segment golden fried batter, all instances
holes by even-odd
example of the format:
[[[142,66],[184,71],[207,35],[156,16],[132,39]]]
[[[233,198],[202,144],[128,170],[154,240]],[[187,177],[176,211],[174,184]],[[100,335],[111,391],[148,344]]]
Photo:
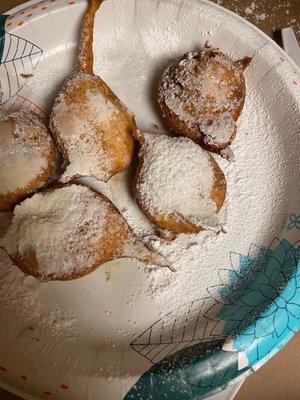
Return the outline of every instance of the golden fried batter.
[[[132,162],[133,145],[132,130],[136,127],[133,115],[100,77],[93,74],[93,31],[95,14],[103,0],[90,0],[88,9],[83,20],[78,58],[75,70],[65,83],[54,104],[50,119],[50,126],[65,159],[65,171],[60,180],[65,183],[77,177],[86,176],[92,176],[99,180],[107,181],[115,174],[123,170]]]
[[[54,280],[69,280],[79,278],[90,273],[104,263],[111,260],[127,257],[162,266],[168,266],[168,262],[160,255],[149,250],[137,240],[127,223],[114,206],[107,198],[87,187],[73,184],[58,188],[47,190],[34,195],[15,208],[12,222],[5,234],[0,240],[0,247],[4,249],[18,267],[25,273],[33,276],[43,281]]]
[[[163,76],[158,89],[158,100],[164,121],[170,130],[179,135],[188,137],[205,148],[218,153],[230,145],[236,134],[236,123],[241,113],[244,103],[246,88],[243,74],[251,59],[247,57],[242,60],[234,61],[217,49],[206,48],[203,52],[190,52],[186,54],[178,61],[168,67]]]
[[[161,134],[145,133],[136,130],[135,135],[141,146],[139,156],[140,158],[134,181],[134,194],[137,202],[143,211],[164,236],[175,236],[181,233],[197,233],[204,229],[209,229],[220,231],[221,227],[218,221],[217,214],[223,204],[226,194],[226,181],[223,173],[213,157],[192,141],[186,138],[170,137]]]
[[[55,153],[54,142],[46,125],[36,114],[30,111],[25,110],[16,112],[0,118],[0,211],[6,211],[12,208],[15,204],[45,185],[51,176],[55,161]]]

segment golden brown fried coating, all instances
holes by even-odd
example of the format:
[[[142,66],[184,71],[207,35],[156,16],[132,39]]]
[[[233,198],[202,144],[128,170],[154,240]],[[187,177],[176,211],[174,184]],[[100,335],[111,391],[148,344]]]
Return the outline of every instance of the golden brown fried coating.
[[[65,159],[65,171],[60,180],[65,183],[77,177],[86,176],[91,176],[103,181],[109,180],[112,176],[126,168],[131,163],[133,151],[133,143],[132,130],[136,127],[133,115],[99,76],[93,74],[93,31],[95,14],[103,0],[90,0],[88,9],[83,20],[78,58],[75,70],[65,83],[54,104],[50,119],[50,126]]]
[[[134,196],[139,206],[164,236],[175,236],[181,233],[191,234],[199,232],[204,229],[221,230],[217,217],[218,212],[222,206],[226,196],[226,182],[224,174],[213,157],[192,141],[186,138],[170,137],[159,134],[143,133],[137,130],[134,135],[140,143],[139,164],[135,176],[133,187]]]
[[[227,55],[216,49],[207,48],[201,52],[190,52],[186,54],[178,61],[168,67],[163,76],[158,89],[158,100],[162,113],[163,118],[168,128],[173,132],[179,135],[188,137],[205,148],[217,153],[229,146],[236,134],[236,123],[243,108],[246,90],[243,72],[252,60],[246,56],[243,60],[235,61],[231,60]]]
[[[5,234],[0,240],[0,247],[4,249],[18,267],[26,274],[31,275],[43,281],[54,280],[70,280],[79,278],[90,273],[101,265],[108,261],[121,258],[133,258],[161,266],[169,266],[167,261],[160,255],[149,250],[139,242],[126,222],[111,202],[104,196],[87,187],[74,184],[37,193],[16,207],[11,224]]]
[[[40,117],[31,111],[24,110],[12,113],[0,118],[0,212],[10,210],[17,203],[36,191],[47,183],[51,175],[55,162],[55,153],[54,142],[46,125]]]

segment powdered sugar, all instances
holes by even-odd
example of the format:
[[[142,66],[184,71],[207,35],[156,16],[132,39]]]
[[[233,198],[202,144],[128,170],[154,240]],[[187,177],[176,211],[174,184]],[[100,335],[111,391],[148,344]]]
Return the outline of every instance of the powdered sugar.
[[[54,148],[52,140],[47,128],[39,117],[33,113],[26,111],[22,111],[13,113],[1,119],[0,124],[0,194],[8,193],[27,186],[48,168],[50,162],[48,158]],[[42,182],[40,186],[46,182]]]
[[[267,18],[267,14],[265,13],[260,13],[262,14],[258,14],[256,18],[257,18],[257,20],[263,21]]]
[[[218,115],[209,123],[200,123],[199,128],[203,135],[203,140],[205,144],[213,145],[224,144],[228,143],[235,131],[236,127],[235,122],[229,112],[225,112]]]
[[[86,274],[110,259],[124,257],[135,258],[150,264],[171,267],[166,259],[159,254],[154,253],[135,238],[122,216],[112,206],[109,202],[87,187],[78,185],[68,186],[36,194],[15,207],[13,220],[7,232],[0,240],[0,244],[12,258],[16,257],[24,261],[30,259],[25,271],[43,280],[60,279],[70,279]],[[114,239],[112,244],[110,237],[112,234]]]
[[[69,162],[67,166],[66,170],[61,178],[61,182],[67,182],[71,179],[78,176],[96,176],[98,179],[106,181],[110,176],[111,161],[109,156],[102,143],[105,130],[111,118],[119,113],[117,106],[107,97],[98,90],[95,89],[93,82],[98,78],[82,73],[74,73],[66,82],[65,87],[55,103],[52,114],[51,122],[52,130],[58,133],[58,140],[65,152]],[[86,86],[83,93],[75,90],[78,84]],[[78,101],[75,101],[74,96],[78,96]]]
[[[161,134],[141,133],[143,143],[140,155],[142,159],[142,166],[137,180],[136,189],[141,202],[151,215],[160,215],[172,218],[179,221],[186,220],[198,226],[212,228],[217,228],[216,205],[210,197],[214,183],[214,170],[208,154],[191,140],[184,138],[172,138]]]
[[[46,277],[52,274],[56,277],[67,276],[93,264],[95,247],[102,236],[102,229],[105,224],[108,210],[108,204],[102,201],[88,188],[76,185],[72,185],[49,192],[36,194],[15,208],[13,222],[4,236],[0,240],[0,244],[11,256],[24,256],[33,249],[35,253],[39,275]]]
[[[234,62],[218,51],[205,50],[201,53],[195,52],[188,52],[179,63],[167,69],[162,80],[162,87],[159,94],[160,98],[166,105],[181,121],[185,121],[190,126],[196,123],[203,123],[203,121],[210,120],[209,115],[213,115],[216,110],[224,110],[231,112],[238,109],[243,102],[243,98],[237,98],[234,94],[241,77],[241,70],[236,66]],[[229,84],[223,76],[225,71],[231,74],[233,83]],[[208,114],[206,110],[210,110]]]
[[[188,52],[183,57],[168,68],[165,72],[160,83],[158,100],[161,108],[163,117],[169,129],[177,134],[188,137],[206,148],[216,152],[230,144],[236,133],[236,122],[243,108],[245,93],[245,84],[243,72],[251,60],[247,57],[239,61],[233,61],[230,57],[218,50],[206,46],[202,52]]]
[[[250,7],[246,7],[244,11],[246,14],[252,14],[253,13],[253,9]]]
[[[252,2],[250,6],[251,7],[247,7],[244,9],[244,13],[247,15],[253,15],[255,17],[256,21],[262,21],[266,19],[267,17],[266,12],[258,14],[257,11],[255,11],[257,8],[257,6],[255,2]]]
[[[108,400],[114,400],[125,395],[149,363],[129,349],[132,338],[138,336],[159,319],[174,309],[178,310],[176,327],[190,315],[189,301],[210,297],[205,288],[220,284],[218,271],[230,268],[230,253],[235,252],[246,255],[251,241],[259,246],[266,246],[274,236],[278,236],[282,212],[296,212],[299,189],[296,176],[297,166],[297,128],[296,91],[288,94],[288,82],[295,78],[287,60],[278,66],[276,62],[281,54],[279,50],[270,51],[271,44],[259,51],[266,40],[250,27],[208,2],[169,2],[141,1],[133,2],[136,7],[136,23],[133,19],[133,7],[128,7],[128,1],[113,1],[105,2],[97,24],[98,37],[95,68],[136,113],[140,125],[147,130],[152,122],[160,123],[154,114],[149,89],[153,87],[153,76],[164,63],[189,49],[203,44],[207,37],[207,29],[212,32],[211,39],[214,44],[237,58],[247,54],[256,54],[253,64],[247,72],[247,100],[233,148],[237,162],[231,165],[217,158],[225,172],[228,184],[228,202],[221,212],[228,210],[226,233],[217,235],[207,231],[189,238],[180,237],[170,244],[161,243],[157,245],[172,261],[177,273],[170,273],[167,268],[151,273],[141,272],[130,263],[116,262],[114,269],[115,278],[108,283],[105,279],[105,267],[78,281],[42,284],[35,290],[30,303],[26,299],[22,273],[8,261],[0,270],[2,322],[1,339],[1,363],[8,367],[11,384],[20,385],[18,373],[28,372],[27,391],[34,396],[43,395],[39,389],[52,391],[54,397],[61,395],[76,399],[97,396],[100,392]],[[67,58],[59,46],[76,41],[78,34],[79,9],[83,13],[86,2],[66,8],[66,15],[75,18],[64,28],[61,24],[60,12],[50,14],[58,34],[51,34],[51,54],[45,49],[45,57],[36,72],[53,89],[60,84],[62,76],[56,77],[55,70],[72,64],[73,57]],[[17,325],[22,318],[27,321],[23,324],[36,324],[45,333],[38,349],[25,335],[18,337],[24,327]],[[43,91],[45,83],[35,86],[36,97],[46,103],[51,97]],[[49,49],[49,35],[45,35],[34,24],[42,48]],[[199,305],[199,322],[204,321],[203,314],[210,304]],[[69,384],[70,389],[62,393],[58,385],[63,382]],[[150,278],[153,290],[152,298],[145,291]],[[75,336],[74,346],[69,348],[68,335]],[[120,338],[118,328],[129,333]],[[64,322],[65,310],[70,320],[70,324]],[[105,309],[113,312],[109,318],[104,313]],[[174,333],[176,338],[183,331],[179,328]],[[33,42],[36,38],[30,36],[29,26],[26,33]],[[61,314],[52,317],[55,307]],[[129,324],[128,319],[136,321],[137,325]],[[132,180],[125,178],[127,188]],[[45,303],[47,310],[38,311]],[[224,284],[230,279],[222,275]],[[39,27],[43,17],[36,20]],[[131,300],[131,309],[125,304]],[[71,320],[74,313],[78,321]],[[172,325],[167,334],[172,335]],[[11,365],[6,365],[7,360],[12,360]]]
[[[15,345],[16,338],[22,337],[23,348],[25,343],[29,341],[31,346],[38,343],[43,338],[43,348],[45,345],[45,339],[50,337],[53,344],[61,343],[61,341],[73,341],[76,335],[75,322],[75,313],[72,311],[65,312],[56,308],[45,307],[43,303],[45,296],[43,291],[45,288],[35,278],[31,278],[30,285],[27,277],[15,266],[11,262],[9,258],[4,251],[0,249],[0,299],[2,314],[2,327],[10,326],[11,322],[15,324],[12,330],[7,333],[6,338],[12,340]],[[12,314],[15,318],[10,318]]]
[[[230,147],[226,147],[225,149],[221,149],[220,152],[221,157],[225,158],[226,159],[230,162],[234,162],[235,161],[235,157],[234,153]]]

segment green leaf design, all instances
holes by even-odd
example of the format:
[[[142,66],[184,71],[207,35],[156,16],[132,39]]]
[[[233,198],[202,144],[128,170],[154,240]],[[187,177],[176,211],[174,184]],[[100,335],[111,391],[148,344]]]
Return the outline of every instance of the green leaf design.
[[[157,363],[168,356],[185,348],[196,344],[200,342],[216,339],[220,339],[225,337],[222,331],[215,328],[219,321],[215,318],[222,305],[216,301],[212,301],[212,297],[207,297],[194,300],[188,304],[183,304],[157,321],[139,336],[131,343],[131,347],[138,353],[153,363]]]
[[[157,321],[141,334],[131,345],[134,350],[155,364],[138,381],[125,397],[126,400],[132,399],[155,400],[165,399],[178,400],[198,400],[226,387],[232,380],[249,371],[252,365],[260,365],[278,350],[299,329],[300,313],[299,297],[300,293],[300,242],[292,244],[287,240],[275,238],[268,248],[251,245],[248,254],[231,253],[231,268],[224,270],[229,278],[229,282],[207,288],[210,297],[196,300],[180,307]],[[218,295],[214,294],[217,289]]]
[[[227,352],[222,350],[223,340],[209,340],[184,349],[168,357],[155,365],[142,376],[126,395],[124,400],[161,400],[165,399],[170,400],[198,400],[204,398],[210,393],[221,388],[224,384],[228,383],[235,377],[244,372],[244,370],[238,371],[238,352]]]

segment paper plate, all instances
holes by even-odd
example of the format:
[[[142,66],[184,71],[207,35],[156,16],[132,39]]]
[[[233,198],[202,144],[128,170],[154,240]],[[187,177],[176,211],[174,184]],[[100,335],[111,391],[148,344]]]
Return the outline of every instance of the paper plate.
[[[155,125],[163,129],[156,106],[155,86],[166,64],[189,49],[202,48],[206,40],[236,59],[252,55],[253,60],[245,75],[247,87],[246,103],[238,124],[238,133],[232,147],[235,154],[235,163],[217,158],[228,180],[228,196],[222,211],[226,233],[218,235],[206,232],[190,237],[180,237],[169,245],[153,242],[177,268],[175,273],[121,260],[106,264],[90,275],[76,281],[40,283],[23,275],[2,252],[0,271],[0,384],[21,394],[27,399],[97,400],[138,399],[201,399],[238,381],[257,368],[282,347],[298,329],[300,313],[300,249],[299,245],[300,221],[299,149],[300,85],[299,70],[280,48],[256,28],[232,13],[207,1],[182,0],[109,0],[103,4],[96,18],[94,49],[95,57],[95,72],[101,76],[136,115],[137,123],[142,129],[156,131]],[[55,95],[72,69],[75,57],[81,19],[86,8],[84,0],[51,0],[38,2],[32,1],[1,17],[0,68],[1,92],[1,113],[27,106],[46,118]],[[144,217],[136,223],[138,211],[129,195],[130,172],[115,176],[106,186],[91,180],[84,180],[111,197],[137,233],[145,233],[144,239],[153,241],[151,227]],[[5,230],[3,214],[0,227]]]

